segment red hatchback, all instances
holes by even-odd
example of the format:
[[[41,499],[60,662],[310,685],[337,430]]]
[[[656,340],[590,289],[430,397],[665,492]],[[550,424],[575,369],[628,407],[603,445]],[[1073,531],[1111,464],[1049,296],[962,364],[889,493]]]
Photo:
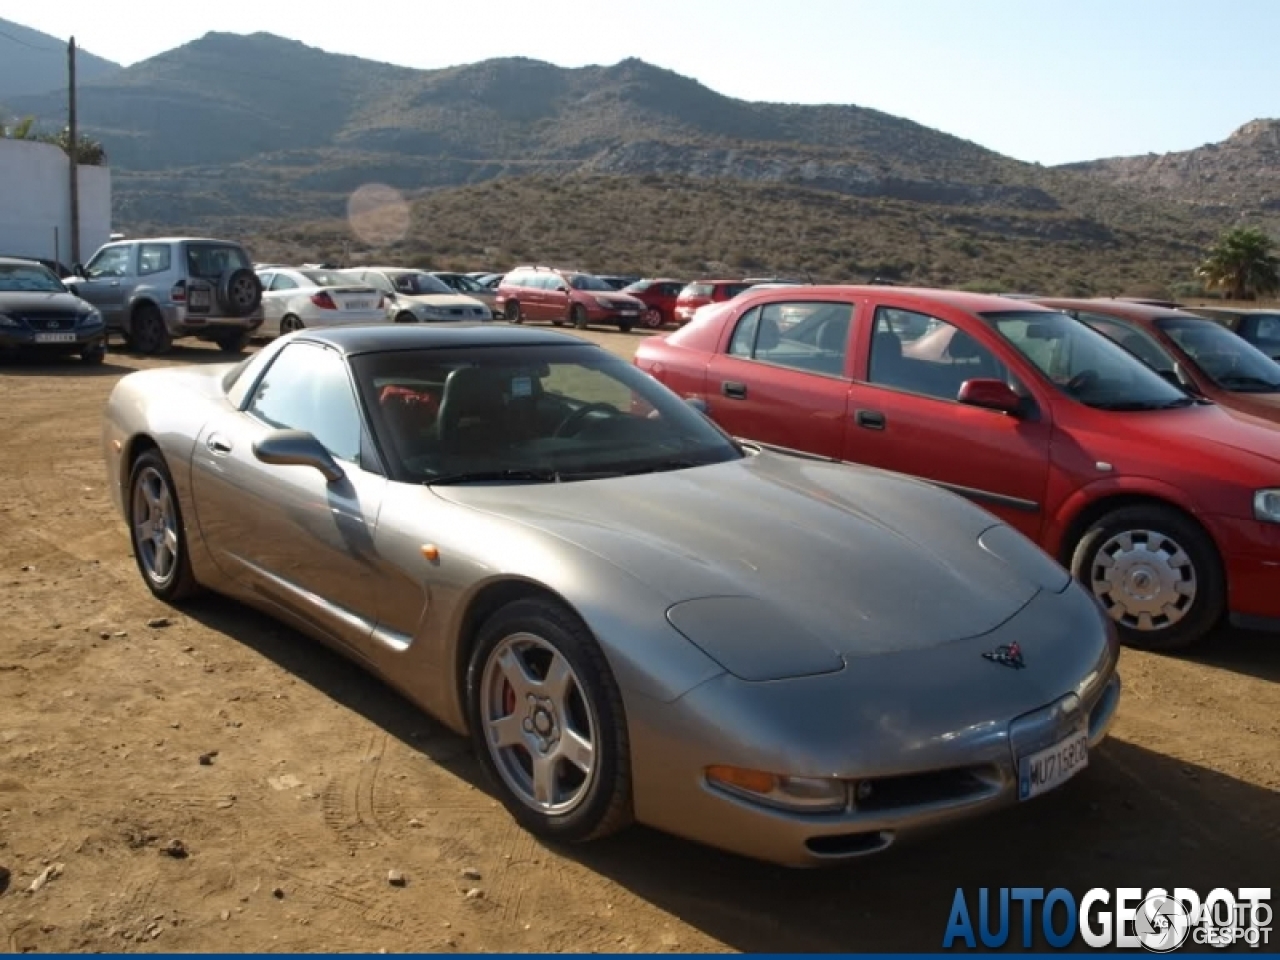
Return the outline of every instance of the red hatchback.
[[[1225,618],[1250,629],[1280,630],[1280,433],[1261,420],[1236,416],[1173,385],[1117,344],[1064,313],[1024,301],[966,293],[873,286],[833,286],[758,290],[701,313],[695,322],[671,334],[649,338],[637,351],[635,364],[700,406],[729,433],[775,447],[878,467],[926,479],[973,499],[1035,541],[1089,587],[1131,645],[1155,649],[1183,648],[1203,638]]]
[[[1280,424],[1280,364],[1225,327],[1210,320],[1178,310],[1117,300],[1043,299],[1035,302],[1064,311],[1125,347],[1168,379],[1231,410]]]
[[[730,300],[752,287],[755,283],[742,279],[735,280],[699,280],[688,284],[678,294],[675,310],[675,322],[682,325],[688,323],[699,308],[708,304]]]
[[[638,299],[646,305],[641,321],[643,326],[652,329],[657,329],[669,323],[675,323],[677,300],[685,285],[682,281],[662,278],[655,279],[643,279],[623,288],[622,292]]]

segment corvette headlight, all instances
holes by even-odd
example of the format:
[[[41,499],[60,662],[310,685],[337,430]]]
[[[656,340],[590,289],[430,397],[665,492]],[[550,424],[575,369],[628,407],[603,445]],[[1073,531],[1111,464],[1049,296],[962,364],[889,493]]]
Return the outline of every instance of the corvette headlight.
[[[19,326],[18,321],[11,317],[4,314],[0,313],[0,327],[15,327]]]
[[[1280,489],[1264,489],[1256,492],[1254,496],[1254,514],[1256,519],[1263,522],[1280,523]]]
[[[816,813],[841,811],[849,805],[849,787],[844,781],[826,778],[785,776],[730,766],[710,766],[705,771],[708,782],[724,791],[754,802],[790,811]]]

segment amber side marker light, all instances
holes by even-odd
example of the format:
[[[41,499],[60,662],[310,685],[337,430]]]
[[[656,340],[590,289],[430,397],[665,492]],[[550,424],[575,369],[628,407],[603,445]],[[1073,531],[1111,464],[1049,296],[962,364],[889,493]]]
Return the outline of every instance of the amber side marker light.
[[[770,806],[797,812],[838,812],[849,806],[849,785],[844,781],[832,778],[810,777],[794,777],[725,765],[712,765],[704,771],[709,783],[737,796]]]
[[[426,544],[421,547],[422,556],[428,561],[432,563],[438,562],[440,555],[439,548],[433,544]]]

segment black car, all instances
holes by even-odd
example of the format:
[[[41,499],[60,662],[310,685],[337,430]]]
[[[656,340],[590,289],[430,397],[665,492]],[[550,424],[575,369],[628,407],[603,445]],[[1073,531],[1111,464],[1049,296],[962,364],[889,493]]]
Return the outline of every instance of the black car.
[[[0,258],[0,352],[45,352],[77,355],[86,363],[102,363],[106,350],[106,334],[102,315],[97,309],[71,292],[53,272],[37,261],[14,258]]]

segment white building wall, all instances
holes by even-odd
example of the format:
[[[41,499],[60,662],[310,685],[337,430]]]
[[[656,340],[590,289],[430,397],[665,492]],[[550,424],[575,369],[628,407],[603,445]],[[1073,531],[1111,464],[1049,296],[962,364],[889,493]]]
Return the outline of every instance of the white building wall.
[[[71,261],[69,176],[67,154],[52,144],[0,138],[0,255],[27,256],[58,260],[70,267]],[[109,168],[81,165],[78,169],[80,229],[80,259],[86,262],[98,247],[109,240],[111,232],[111,178]]]

